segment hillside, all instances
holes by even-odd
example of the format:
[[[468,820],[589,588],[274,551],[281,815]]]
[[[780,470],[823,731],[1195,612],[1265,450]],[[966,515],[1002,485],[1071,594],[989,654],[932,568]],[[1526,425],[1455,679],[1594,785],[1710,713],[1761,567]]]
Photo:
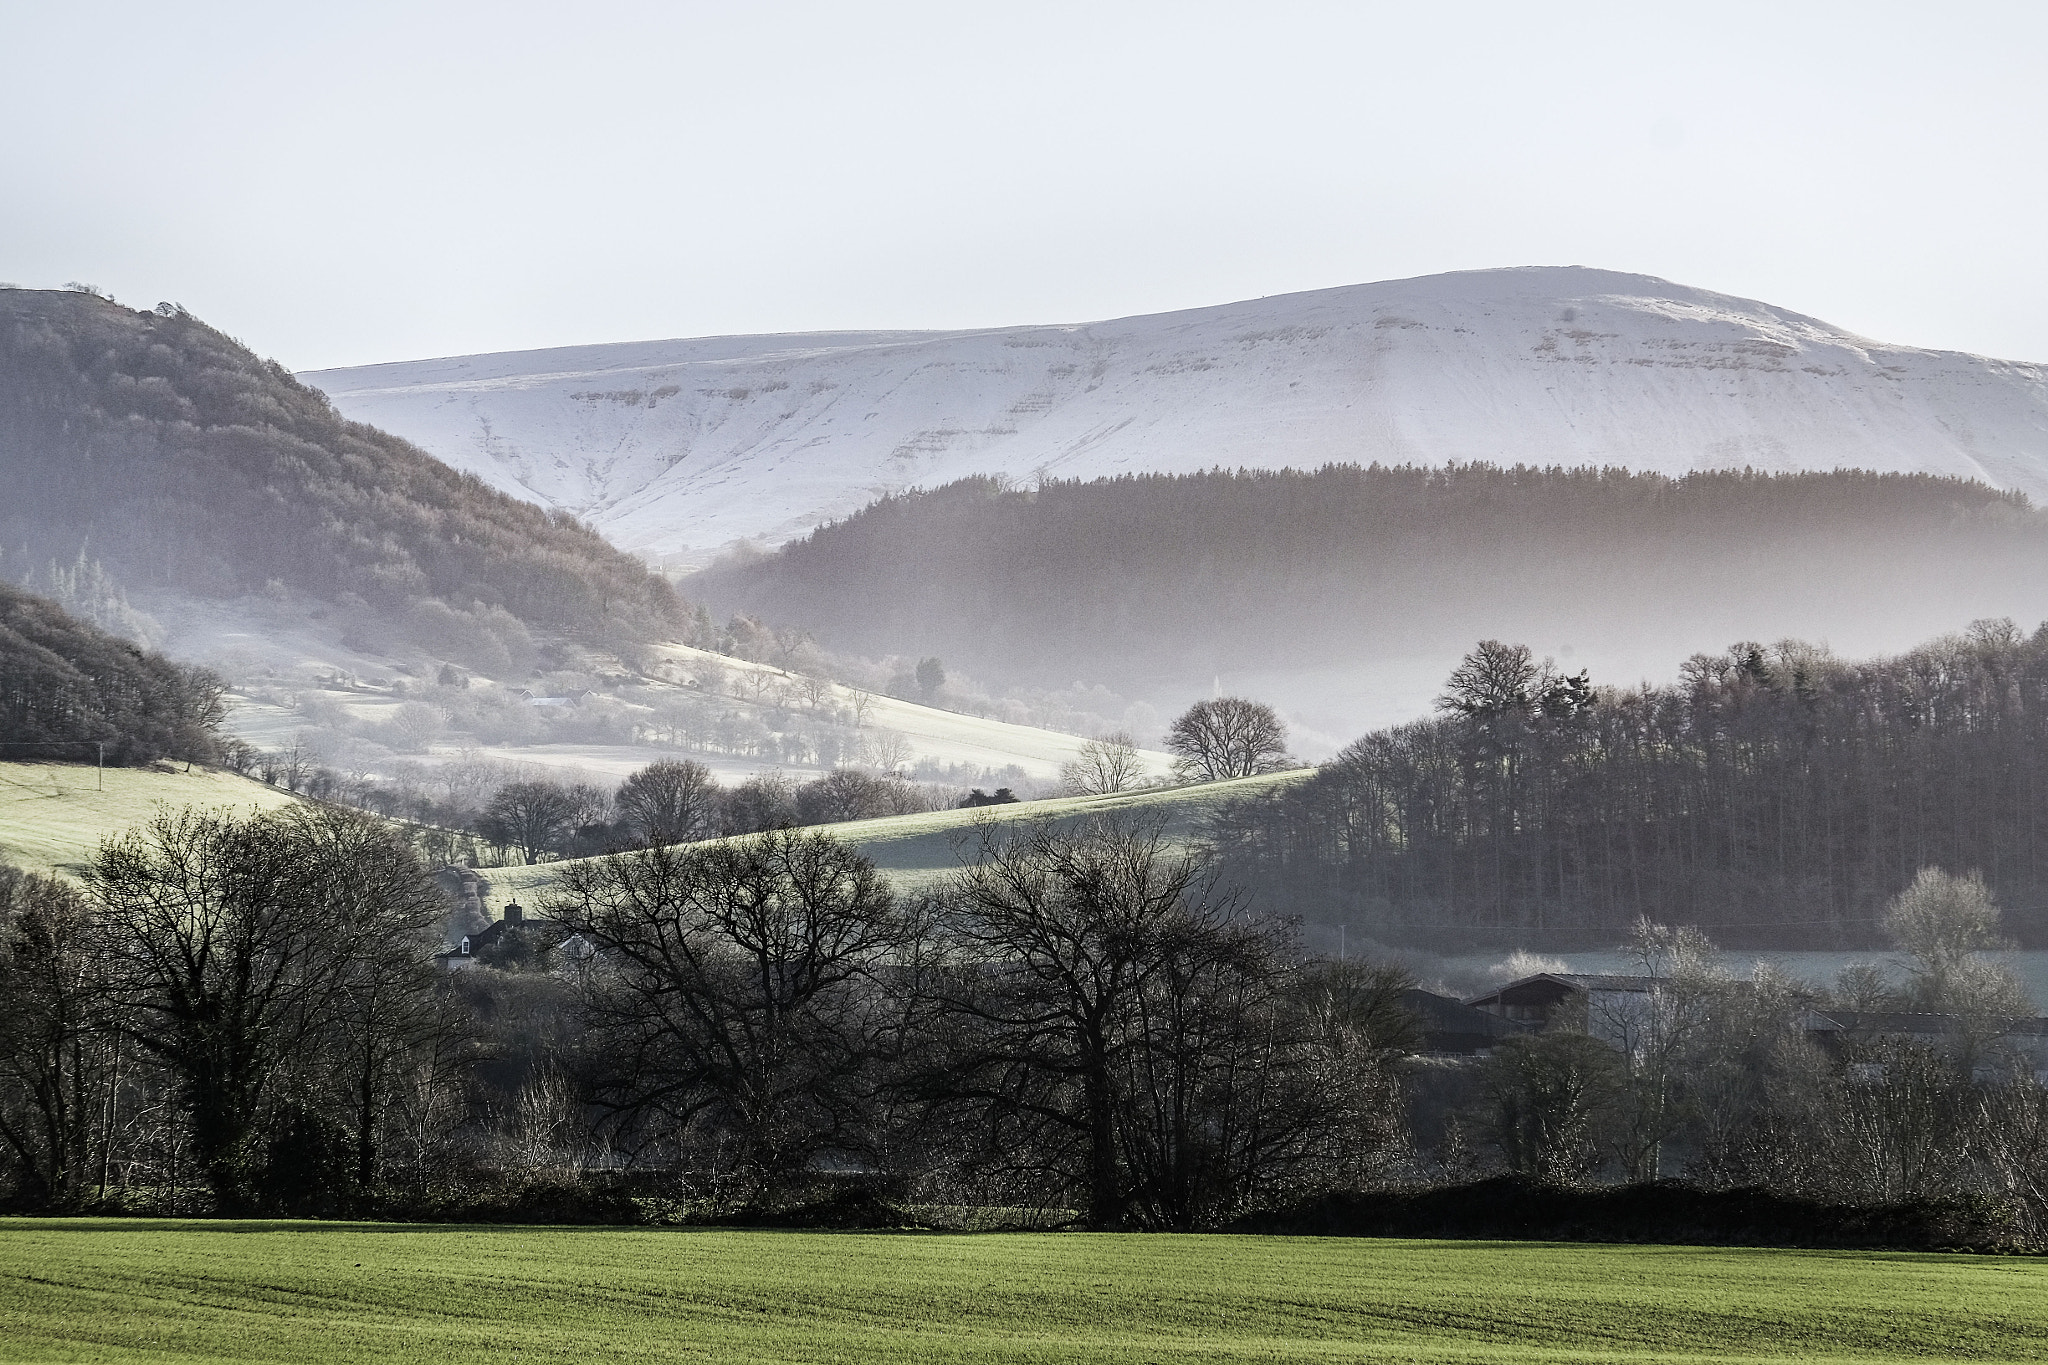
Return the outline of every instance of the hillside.
[[[1886,906],[1927,868],[1980,877],[2003,911],[2000,928],[2031,948],[2048,944],[2048,626],[2024,632],[2008,621],[1982,621],[1898,655],[1849,661],[1809,647],[1747,645],[1686,660],[1666,686],[1585,690],[1562,685],[1523,650],[1494,643],[1443,683],[1446,702],[1433,717],[1363,735],[1305,782],[1272,790],[1228,812],[1215,831],[1233,873],[1297,913],[1387,937],[1460,933],[1497,942],[1522,935],[1577,935],[1581,944],[1619,941],[1635,922],[1700,925],[1726,946],[1868,949],[1883,942]]]
[[[2048,492],[2048,367],[1883,344],[1782,309],[1634,274],[1549,267],[1469,272],[1346,287],[1121,321],[939,333],[837,333],[625,343],[386,364],[303,375],[348,415],[398,433],[494,486],[585,518],[623,546],[702,564],[717,547],[747,536],[776,544],[893,492],[987,474],[1027,481],[1230,468],[1315,468],[1332,462],[1608,466],[1678,475],[1700,469],[1821,470],[1846,467],[1964,477],[2038,496]]]
[[[208,672],[183,667],[69,614],[54,603],[0,582],[0,758],[96,759],[125,765],[168,757],[209,762],[218,756],[219,726],[226,715],[221,680]]]
[[[1160,822],[1168,836],[1182,841],[1202,831],[1227,803],[1277,792],[1312,775],[1312,770],[1303,769],[1225,782],[1160,788],[1109,796],[1065,798],[847,822],[818,828],[853,845],[879,866],[899,892],[914,892],[959,867],[981,827],[1042,819],[1065,822],[1101,816]],[[517,897],[532,905],[543,897],[565,863],[488,869],[493,915],[505,898]]]
[[[540,633],[616,646],[687,634],[691,620],[669,586],[574,519],[511,498],[397,438],[343,418],[317,392],[171,304],[140,313],[86,292],[0,289],[0,464],[9,492],[0,508],[0,576],[33,583],[71,571],[110,577],[100,594],[159,593],[178,599],[282,601],[355,647],[377,650],[408,642],[485,671],[525,673]]]
[[[1812,638],[1855,653],[1897,650],[1976,618],[2008,616],[2030,625],[2048,615],[2048,520],[2021,497],[1976,483],[1922,475],[1702,473],[1680,479],[1620,471],[1336,466],[1317,471],[1134,476],[1015,489],[982,479],[885,500],[765,556],[731,559],[685,581],[687,590],[720,608],[757,612],[807,628],[834,649],[938,654],[981,676],[1020,686],[1089,678],[1169,713],[1218,686],[1279,704],[1301,730],[1302,752],[1320,757],[1365,727],[1420,715],[1453,662],[1479,638],[1519,639],[1606,684],[1668,677],[1685,656],[1742,639]]]
[[[297,800],[277,788],[223,771],[197,767],[169,772],[144,768],[109,768],[100,773],[91,765],[0,761],[0,863],[42,873],[76,873],[105,838],[121,833],[150,819],[161,808],[273,809]]]
[[[475,679],[449,687],[403,677],[363,678],[333,676],[296,686],[256,685],[230,695],[233,731],[266,750],[298,743],[332,760],[383,773],[424,760],[460,764],[474,758],[547,770],[610,786],[647,763],[689,755],[729,784],[770,769],[801,780],[843,763],[898,770],[928,780],[985,785],[1011,781],[1052,782],[1088,741],[1080,736],[924,704],[687,646],[664,644],[643,652],[643,672],[631,677],[554,674],[532,681],[543,692],[549,683],[581,695],[541,696]],[[1171,756],[1149,747],[1139,754],[1147,777],[1167,774]]]

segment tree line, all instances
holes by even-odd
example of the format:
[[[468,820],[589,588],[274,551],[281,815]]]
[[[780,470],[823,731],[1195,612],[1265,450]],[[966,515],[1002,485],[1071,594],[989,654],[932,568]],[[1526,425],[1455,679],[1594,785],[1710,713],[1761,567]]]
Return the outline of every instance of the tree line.
[[[506,784],[495,791],[471,827],[497,849],[517,852],[529,863],[552,857],[586,856],[641,844],[682,843],[791,827],[818,825],[928,811],[957,804],[952,790],[853,768],[839,768],[803,783],[775,771],[755,774],[728,788],[704,765],[690,760],[663,760],[634,772],[610,793],[590,784],[531,779]]]
[[[332,807],[248,816],[182,811],[103,845],[80,883],[0,873],[0,1187],[16,1207],[342,1216],[619,1216],[743,1217],[843,1203],[849,1190],[903,1204],[1023,1208],[1091,1228],[1207,1228],[1365,1188],[1449,1186],[1503,1172],[1557,1186],[1680,1178],[1707,1189],[1762,1189],[1845,1206],[1978,1199],[2005,1239],[2036,1245],[2048,1231],[2048,1095],[2033,1055],[2010,1045],[2033,1005],[1996,958],[2000,914],[1983,880],[1924,869],[1883,915],[1904,974],[1857,966],[1823,989],[1768,972],[1733,977],[1701,930],[1637,923],[1629,947],[1648,992],[1509,1034],[1486,1056],[1423,1056],[1411,977],[1398,968],[1300,955],[1285,923],[1246,912],[1203,855],[1126,822],[991,828],[940,885],[899,895],[857,851],[819,831],[788,829],[728,841],[635,847],[569,866],[531,921],[504,925],[466,971],[437,973],[427,962],[446,903],[405,841],[372,817]],[[1817,1043],[1814,1011],[1921,1011],[1940,1036],[1877,1030]]]
[[[887,498],[762,557],[711,566],[684,585],[706,601],[804,626],[835,651],[930,651],[1004,685],[1060,685],[1080,675],[1119,689],[1181,690],[1236,668],[1361,664],[1454,650],[1508,622],[1536,638],[1642,651],[1642,639],[1679,642],[1678,629],[1727,639],[1757,621],[1809,621],[1814,584],[1827,583],[1834,629],[1867,619],[1945,621],[2019,607],[2011,585],[2036,580],[2048,563],[2048,524],[2020,495],[1957,479],[1854,471],[1781,475],[1719,470],[1677,478],[1625,471],[1468,465],[1440,468],[1334,465],[1313,471],[1217,471],[1013,485],[984,477]]]
[[[911,782],[895,774],[842,766],[804,783],[777,772],[758,773],[727,789],[706,766],[691,760],[662,760],[638,770],[609,795],[597,786],[532,778],[503,785],[469,825],[497,849],[518,852],[529,863],[548,857],[587,856],[637,844],[669,844],[766,831],[1015,801],[1008,787],[992,798],[977,789],[963,797],[943,785]],[[1196,702],[1174,721],[1163,741],[1175,758],[1176,777],[1204,783],[1276,771],[1294,764],[1286,749],[1286,726],[1270,707],[1245,698],[1225,697]],[[1073,795],[1104,795],[1135,789],[1149,781],[1129,734],[1114,732],[1083,744],[1076,758],[1061,767],[1061,790]]]
[[[1687,660],[1675,685],[1609,689],[1555,670],[1523,646],[1484,641],[1452,674],[1433,717],[1363,736],[1305,781],[1237,805],[1220,820],[1216,835],[1238,874],[1322,918],[1399,932],[1432,926],[1616,931],[1639,918],[1703,926],[1751,943],[1857,945],[1873,940],[1880,910],[1925,865],[1980,869],[2027,937],[2040,933],[2048,909],[2048,629],[2024,635],[2008,621],[1987,621],[1899,656],[1852,663],[1803,643],[1745,644]]]
[[[49,1208],[119,1203],[237,1213],[360,1211],[418,1206],[447,1184],[524,1182],[597,1165],[718,1208],[774,1208],[847,1174],[1008,1204],[1072,1205],[1091,1226],[1195,1227],[1297,1181],[1351,1171],[1382,1138],[1390,976],[1331,969],[1290,952],[1283,927],[1251,916],[1155,830],[1112,825],[989,836],[959,876],[927,895],[898,897],[865,858],[825,833],[787,829],[716,843],[645,846],[570,865],[534,924],[506,927],[485,965],[438,977],[428,965],[431,926],[445,907],[407,842],[374,818],[334,808],[297,808],[267,815],[169,814],[101,849],[79,885],[14,873],[0,880],[0,1126],[17,1203]]]
[[[446,903],[405,841],[375,818],[330,807],[254,815],[172,813],[102,847],[79,883],[0,874],[0,1174],[16,1207],[337,1215],[610,1214],[761,1217],[865,1195],[906,1204],[1012,1208],[1096,1228],[1202,1228],[1360,1188],[1455,1183],[1502,1171],[1557,1185],[1683,1177],[1708,1188],[1764,1188],[1849,1205],[1972,1197],[2008,1210],[2013,1236],[2038,1242],[2048,1204],[2048,1096],[2030,1056],[2009,1046],[2025,992],[1985,951],[2000,946],[1997,906],[1982,880],[1925,870],[1886,910],[1903,977],[1855,967],[1825,991],[1768,973],[1735,979],[1698,929],[1637,925],[1630,948],[1653,988],[1630,1007],[1514,1033],[1483,1058],[1423,1057],[1411,979],[1396,967],[1306,957],[1283,922],[1248,912],[1204,857],[1144,826],[1110,821],[989,829],[948,879],[906,895],[830,834],[789,828],[724,842],[641,846],[570,865],[530,921],[504,924],[464,971],[435,972],[428,959]],[[1831,1047],[1814,1041],[1814,1010],[1915,1009],[1950,1026],[1942,1038],[1873,1033]]]

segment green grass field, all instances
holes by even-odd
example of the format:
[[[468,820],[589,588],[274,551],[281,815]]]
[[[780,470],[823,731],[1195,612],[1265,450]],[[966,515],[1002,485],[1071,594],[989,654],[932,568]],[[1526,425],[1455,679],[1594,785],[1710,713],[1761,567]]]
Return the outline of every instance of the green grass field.
[[[816,1362],[1837,1361],[2048,1360],[2048,1261],[1967,1256],[1204,1236],[860,1234],[267,1223],[0,1220],[0,1361],[649,1361]]]
[[[0,862],[37,872],[75,874],[104,839],[151,819],[159,806],[249,809],[269,809],[292,803],[296,798],[264,783],[225,772],[195,767],[188,771],[161,772],[132,768],[107,768],[102,775],[87,765],[0,762]]]
[[[1061,798],[974,809],[950,810],[849,822],[818,827],[854,845],[883,871],[899,891],[915,889],[960,867],[962,853],[971,849],[978,824],[1044,818],[1061,822],[1112,814],[1160,820],[1169,838],[1184,838],[1194,833],[1219,805],[1276,785],[1301,780],[1314,770],[1300,769],[1282,773],[1206,784],[1161,788],[1110,796]],[[487,870],[494,896],[540,896],[559,873],[562,862]]]

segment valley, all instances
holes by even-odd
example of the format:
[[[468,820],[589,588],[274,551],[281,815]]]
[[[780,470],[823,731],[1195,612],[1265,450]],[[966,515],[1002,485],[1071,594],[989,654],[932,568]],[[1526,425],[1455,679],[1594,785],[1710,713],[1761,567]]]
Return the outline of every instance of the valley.
[[[2046,6],[1135,6],[505,5],[12,7],[0,106],[0,1361],[980,1365],[2048,1362],[2048,407]]]

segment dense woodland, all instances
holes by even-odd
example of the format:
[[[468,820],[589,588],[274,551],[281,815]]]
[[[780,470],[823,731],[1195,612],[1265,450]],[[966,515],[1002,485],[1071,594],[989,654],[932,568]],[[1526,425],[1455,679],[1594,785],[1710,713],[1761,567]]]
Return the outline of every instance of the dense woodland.
[[[706,601],[809,629],[834,650],[930,652],[1002,683],[1062,683],[1080,675],[1121,688],[1169,678],[1206,690],[1214,669],[1329,665],[1457,652],[1483,636],[1633,645],[1648,636],[1681,651],[1689,641],[1792,628],[1758,623],[1813,619],[1815,632],[1916,612],[1930,634],[1945,622],[2030,609],[2015,597],[2048,572],[2048,525],[2021,497],[1960,480],[1851,471],[1817,474],[1700,473],[1681,479],[1611,470],[1466,466],[1441,469],[1335,466],[1316,471],[1141,475],[1022,488],[980,478],[885,499],[770,555],[716,565],[685,584]]]
[[[520,653],[531,630],[615,644],[685,632],[694,622],[669,585],[576,520],[512,499],[381,431],[342,419],[319,393],[172,304],[139,312],[86,292],[0,289],[0,464],[10,479],[0,514],[0,570],[19,581],[51,564],[71,565],[85,549],[129,589],[170,588],[204,596],[291,592],[340,607],[339,621],[365,637],[407,638],[481,668]]]
[[[134,763],[166,758],[211,762],[221,755],[225,684],[207,671],[185,667],[70,615],[54,604],[0,582],[0,759],[52,759],[93,761],[97,753],[88,742],[101,741],[107,762]]]
[[[2048,627],[2027,636],[2007,621],[1988,621],[1898,657],[1851,663],[1795,641],[1691,657],[1672,686],[1613,688],[1547,668],[1524,648],[1487,641],[1449,679],[1435,717],[1364,736],[1308,780],[1236,809],[1218,830],[1234,870],[1277,900],[1309,916],[1397,933],[1422,927],[1616,932],[1639,917],[1711,927],[1734,942],[1859,946],[1872,942],[1878,910],[1925,866],[1980,870],[2029,942],[2048,937]]]

